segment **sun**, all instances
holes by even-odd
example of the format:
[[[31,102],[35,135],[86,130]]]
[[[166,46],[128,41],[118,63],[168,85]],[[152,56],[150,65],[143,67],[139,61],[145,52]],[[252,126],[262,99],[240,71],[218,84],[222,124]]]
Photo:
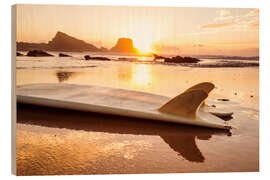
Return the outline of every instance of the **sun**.
[[[135,37],[134,40],[134,46],[138,49],[140,54],[145,54],[153,51],[152,48],[152,44],[153,42],[151,38],[149,37],[141,36],[143,37]]]
[[[148,53],[152,51],[151,45],[145,44],[141,44],[142,45],[138,46],[138,49],[141,54],[143,54]]]

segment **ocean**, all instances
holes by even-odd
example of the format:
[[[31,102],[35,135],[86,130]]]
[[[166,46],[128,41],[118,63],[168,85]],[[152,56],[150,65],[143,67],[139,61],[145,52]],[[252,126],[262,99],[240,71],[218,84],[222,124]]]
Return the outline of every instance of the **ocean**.
[[[16,69],[50,69],[73,68],[86,68],[94,66],[100,64],[104,64],[95,60],[85,61],[84,56],[89,55],[92,57],[105,57],[111,59],[111,62],[106,62],[106,64],[125,63],[131,62],[135,63],[146,64],[155,64],[172,65],[176,66],[180,64],[174,63],[165,63],[161,60],[153,61],[153,57],[138,56],[116,55],[104,53],[82,52],[67,52],[66,54],[73,56],[71,57],[58,57],[59,52],[48,52],[55,56],[51,57],[38,57],[18,56],[16,60]],[[190,63],[188,64],[181,64],[181,66],[196,67],[241,67],[258,66],[260,61],[253,59],[255,60],[244,60],[238,59],[240,60],[234,59],[233,60],[227,59],[199,59],[202,61],[197,64]],[[27,52],[20,52],[23,54],[27,54]]]

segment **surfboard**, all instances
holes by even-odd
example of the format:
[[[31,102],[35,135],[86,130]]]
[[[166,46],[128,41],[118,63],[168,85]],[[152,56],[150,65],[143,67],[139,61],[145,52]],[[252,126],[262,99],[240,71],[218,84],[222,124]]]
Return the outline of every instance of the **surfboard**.
[[[209,93],[214,87],[213,83],[206,82],[200,83],[188,89],[179,95],[173,98],[154,94],[129,90],[106,87],[58,83],[31,84],[19,86],[16,88],[17,102],[51,107],[93,112],[130,117],[141,118],[148,120],[154,120],[178,123],[197,126],[222,129],[230,129],[231,127],[221,119],[214,115],[203,107],[206,106],[205,101]]]

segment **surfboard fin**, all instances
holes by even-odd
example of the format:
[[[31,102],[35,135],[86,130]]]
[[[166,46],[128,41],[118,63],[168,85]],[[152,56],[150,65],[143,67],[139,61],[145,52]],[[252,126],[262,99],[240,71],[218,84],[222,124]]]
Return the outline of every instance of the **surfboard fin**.
[[[199,83],[187,89],[185,92],[193,90],[202,90],[204,91],[208,94],[214,89],[215,85],[213,83],[209,82],[201,82],[203,83]]]
[[[193,90],[202,90],[206,92],[208,95],[215,87],[215,85],[213,83],[209,82],[201,82],[203,83],[199,83],[191,87],[185,91],[185,92]],[[205,102],[206,101],[204,101],[201,106],[207,106]]]
[[[199,89],[190,89],[186,91],[175,97],[166,103],[158,109],[161,112],[177,115],[196,119],[196,116],[198,109],[200,106],[208,96],[208,93],[203,90]],[[211,88],[205,88],[205,89],[209,90]]]

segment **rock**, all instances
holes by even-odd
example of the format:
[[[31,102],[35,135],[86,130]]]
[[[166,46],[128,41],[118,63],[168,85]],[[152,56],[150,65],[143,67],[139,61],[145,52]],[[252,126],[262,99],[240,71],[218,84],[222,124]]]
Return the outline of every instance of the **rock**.
[[[220,99],[216,99],[219,101],[229,101],[229,99],[222,98]]]
[[[86,60],[90,60],[92,58],[88,55],[85,55],[84,58]]]
[[[138,49],[134,47],[133,42],[133,40],[129,38],[119,38],[115,46],[110,49],[110,51],[115,52],[123,53],[132,54],[137,54],[139,53]]]
[[[18,52],[16,52],[16,56],[24,56],[24,55]]]
[[[157,55],[158,54],[153,54],[154,58],[154,60],[161,59],[165,59],[165,57]]]
[[[138,58],[128,58],[122,57],[124,58],[118,58],[118,60],[123,61],[128,61],[133,62],[134,61],[138,61]]]
[[[154,60],[159,59],[164,59],[164,62],[169,63],[198,63],[200,60],[196,58],[188,57],[174,56],[176,57],[167,58],[162,56],[156,55],[158,54],[153,54],[154,58]]]
[[[229,121],[234,118],[231,116],[225,116],[223,117],[219,117],[225,121]]]
[[[59,57],[73,57],[71,56],[66,54],[60,53],[59,52]]]
[[[200,62],[200,60],[196,58],[188,57],[184,57],[184,63],[196,63]]]
[[[180,56],[174,56],[176,57],[168,58],[164,58],[164,62],[171,63],[198,63],[200,60],[196,58],[188,57],[184,57],[184,58]]]
[[[110,59],[105,57],[91,57],[88,55],[86,55],[84,56],[85,60],[99,60],[106,61],[110,61]]]
[[[32,56],[36,57],[43,56],[54,56],[52,55],[47,53],[47,52],[40,50],[32,50],[28,52],[27,55],[28,56]]]
[[[97,60],[110,61],[110,59],[105,57],[92,57],[93,60]]]

